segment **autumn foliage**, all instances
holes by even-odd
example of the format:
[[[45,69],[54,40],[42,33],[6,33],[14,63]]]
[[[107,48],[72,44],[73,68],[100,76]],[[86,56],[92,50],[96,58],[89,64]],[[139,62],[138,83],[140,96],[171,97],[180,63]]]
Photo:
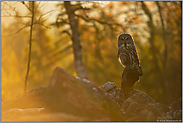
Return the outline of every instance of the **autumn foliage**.
[[[71,4],[76,9],[75,16],[78,26],[82,56],[82,61],[87,75],[90,80],[100,86],[109,81],[114,82],[120,87],[122,73],[124,68],[119,64],[117,57],[117,37],[122,33],[127,33],[132,34],[139,57],[141,66],[144,74],[140,79],[139,83],[136,83],[135,88],[141,91],[145,92],[158,102],[169,104],[181,97],[182,83],[181,64],[182,52],[181,48],[182,44],[182,13],[181,2],[162,2],[148,1],[144,2],[128,1],[120,1],[90,2],[72,1]],[[56,16],[54,21],[50,21],[48,15],[40,21],[44,26],[34,25],[31,56],[30,70],[28,80],[27,91],[38,86],[43,85],[47,86],[51,76],[55,67],[59,66],[75,76],[78,76],[74,66],[74,58],[72,36],[69,23],[68,17],[64,7],[63,1],[58,1],[54,6],[58,16]],[[1,89],[2,101],[13,98],[24,93],[24,81],[27,68],[26,68],[28,56],[29,27],[19,30],[31,21],[20,16],[14,10],[18,11],[18,6],[24,6],[19,2],[13,1],[15,2],[1,2],[1,14],[2,18],[1,29],[1,79]],[[43,14],[45,10],[41,7],[50,3],[35,1],[37,12],[35,16],[39,19],[39,16]],[[63,21],[56,22],[58,17]],[[28,11],[24,16],[31,15]],[[8,24],[6,24],[6,20],[12,21]],[[45,28],[45,25],[49,26],[52,29]],[[13,17],[5,17],[8,16],[12,16],[17,15]]]

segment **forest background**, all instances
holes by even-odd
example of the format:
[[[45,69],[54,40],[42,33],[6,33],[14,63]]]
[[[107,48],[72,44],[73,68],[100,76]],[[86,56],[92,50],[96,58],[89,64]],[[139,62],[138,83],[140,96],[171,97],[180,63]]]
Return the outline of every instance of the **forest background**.
[[[48,86],[51,75],[56,67],[60,66],[73,75],[77,76],[79,72],[77,70],[83,67],[82,71],[87,77],[91,81],[100,86],[109,81],[114,82],[120,87],[123,69],[117,58],[117,39],[120,34],[124,33],[128,33],[132,35],[139,56],[140,62],[144,75],[141,77],[139,82],[135,84],[135,88],[150,95],[156,101],[164,104],[168,104],[182,97],[182,11],[182,1],[157,2],[153,1],[140,2],[132,1],[128,2],[122,1],[109,1],[99,2],[73,1],[66,3],[59,1],[48,2],[44,1],[35,1],[34,3],[27,1],[24,2],[20,1],[3,1],[1,4],[1,101],[14,98],[24,93],[29,54],[31,51],[30,60],[30,67],[27,79],[27,91],[38,86]],[[73,31],[70,22],[71,22],[69,13],[66,8],[70,5],[73,9],[73,13],[75,22],[78,31]],[[76,50],[73,49],[79,45],[82,56],[79,61],[81,63],[78,68],[76,61],[77,57]],[[31,48],[30,52],[30,39],[31,18],[33,16]],[[78,42],[73,38],[75,34],[79,37]]]

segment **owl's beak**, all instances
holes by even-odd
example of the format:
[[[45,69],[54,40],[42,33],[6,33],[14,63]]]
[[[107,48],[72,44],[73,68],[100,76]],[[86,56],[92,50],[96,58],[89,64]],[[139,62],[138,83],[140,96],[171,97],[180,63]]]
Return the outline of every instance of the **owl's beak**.
[[[124,41],[124,45],[126,48],[126,41]]]

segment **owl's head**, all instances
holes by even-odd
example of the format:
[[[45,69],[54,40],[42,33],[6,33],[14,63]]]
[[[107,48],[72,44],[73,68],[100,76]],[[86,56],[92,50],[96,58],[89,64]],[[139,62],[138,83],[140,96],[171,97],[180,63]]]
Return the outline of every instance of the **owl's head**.
[[[133,40],[130,34],[121,34],[118,38],[118,47],[120,47],[123,43],[124,45],[129,44],[133,44]]]

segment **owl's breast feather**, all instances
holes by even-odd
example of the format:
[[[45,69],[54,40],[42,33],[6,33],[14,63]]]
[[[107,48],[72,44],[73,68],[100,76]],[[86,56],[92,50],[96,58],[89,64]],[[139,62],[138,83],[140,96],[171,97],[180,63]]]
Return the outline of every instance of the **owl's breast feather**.
[[[120,49],[124,47],[126,45],[123,44],[119,47],[117,48]]]

